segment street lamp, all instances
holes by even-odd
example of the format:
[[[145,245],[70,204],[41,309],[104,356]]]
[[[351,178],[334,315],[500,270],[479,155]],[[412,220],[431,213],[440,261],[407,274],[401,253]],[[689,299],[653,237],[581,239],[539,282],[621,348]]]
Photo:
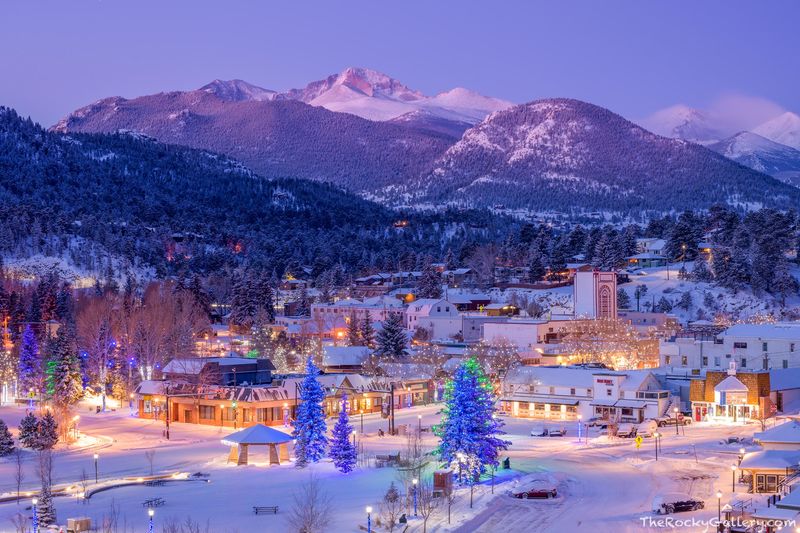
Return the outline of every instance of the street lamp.
[[[357,431],[355,430],[353,430],[353,446],[355,449],[356,445],[356,437]]]
[[[735,493],[735,473],[736,475],[737,466],[733,464],[731,465],[732,479],[732,493]]]
[[[738,462],[738,464],[740,467],[743,460],[743,458],[746,452],[745,447],[744,449],[743,447],[739,449]]]
[[[364,433],[364,429],[363,425],[364,421],[363,417],[364,411],[363,409],[360,409],[360,430],[362,434]]]
[[[582,424],[581,419],[582,421],[582,415],[578,413],[577,417],[578,425],[577,423],[578,437],[578,441],[580,445],[581,438],[581,434]]]
[[[223,427],[223,426],[224,414],[223,416],[225,406],[223,405],[225,404],[220,404],[220,426]]]
[[[371,505],[366,507],[367,519],[367,533],[371,533],[371,517],[372,509]]]
[[[458,460],[459,472],[458,478],[459,476],[459,483],[463,482],[462,481],[462,476],[463,462],[465,458],[465,455],[461,452],[457,452],[456,456]]]
[[[422,415],[418,415],[418,431],[421,436],[421,421]]]
[[[658,458],[658,451],[659,439],[661,435],[657,430],[653,435],[654,439],[655,451],[655,459],[657,462]]]
[[[99,455],[100,454],[96,453],[93,456],[94,460],[95,478],[95,482],[98,483],[98,463]]]
[[[718,500],[718,522],[721,522],[721,502],[722,492],[717,490],[716,495],[716,496]]]
[[[38,502],[38,498],[32,498],[32,509],[33,513],[32,518],[32,529],[33,533],[39,533],[38,514],[37,506]]]
[[[673,409],[675,420],[676,437],[679,433],[678,432],[678,422],[679,422],[678,418],[678,414],[679,410],[677,406]]]
[[[413,490],[414,515],[416,518],[417,514],[417,490],[418,478],[417,480],[416,478],[412,480]]]
[[[80,415],[75,415],[72,420],[73,422],[74,437],[77,441],[78,437],[78,422],[80,418]]]
[[[154,533],[154,521],[153,523],[154,512],[155,512],[153,508],[149,508],[148,510],[149,522],[149,530],[148,528],[149,533]]]

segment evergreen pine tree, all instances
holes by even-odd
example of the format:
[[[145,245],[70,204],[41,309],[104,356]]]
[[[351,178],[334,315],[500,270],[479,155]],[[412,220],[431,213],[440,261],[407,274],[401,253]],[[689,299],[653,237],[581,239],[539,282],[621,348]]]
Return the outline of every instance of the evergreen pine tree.
[[[42,489],[38,495],[37,510],[38,521],[41,526],[48,526],[56,522],[56,511],[54,505],[50,486],[49,482],[43,480]]]
[[[708,267],[708,261],[701,257],[698,257],[694,263],[694,267],[689,278],[696,282],[711,282],[713,278],[711,272]]]
[[[57,333],[53,356],[56,363],[53,379],[54,383],[54,392],[53,399],[56,406],[63,413],[67,413],[72,406],[78,403],[83,396],[83,391],[80,361],[78,357],[73,333],[70,326],[62,326]]]
[[[506,449],[511,443],[501,439],[503,422],[494,416],[496,411],[493,387],[475,358],[471,358],[460,365],[456,371],[453,379],[447,382],[445,389],[441,424],[434,426],[433,432],[441,440],[436,452],[442,461],[448,464],[455,463],[467,471],[468,479],[473,480],[489,466],[497,466],[500,451]],[[459,460],[459,453],[468,458],[466,464]]]
[[[373,348],[375,344],[375,331],[370,318],[369,313],[361,323],[360,330],[360,337],[363,345],[368,347]]]
[[[403,318],[401,314],[393,313],[383,323],[383,327],[378,333],[376,337],[376,354],[380,356],[392,359],[399,359],[407,354],[407,337],[403,322]]]
[[[307,291],[304,286],[301,290],[296,313],[297,316],[310,316],[310,302],[309,297]]]
[[[545,267],[543,263],[541,254],[537,251],[532,252],[528,266],[529,268],[528,278],[530,283],[535,283],[543,279],[546,273]]]
[[[631,300],[628,294],[623,287],[619,287],[617,290],[617,305],[618,309],[629,309],[631,302]]]
[[[28,412],[25,417],[23,417],[20,423],[18,437],[21,445],[26,448],[33,449],[36,447],[38,436],[38,430],[39,422],[35,415],[31,412]]]
[[[637,307],[637,312],[640,311],[640,302],[642,298],[644,298],[648,291],[647,285],[641,284],[636,287],[634,294],[635,299],[636,297]]]
[[[775,268],[774,279],[771,291],[779,297],[781,306],[785,306],[787,296],[798,293],[798,282],[791,273],[786,259],[780,259]]]
[[[27,325],[23,333],[19,357],[19,383],[21,390],[25,393],[32,390],[35,394],[42,392],[43,373],[42,362],[36,337],[30,325]]]
[[[687,311],[691,308],[693,302],[691,294],[688,290],[682,294],[677,306]]]
[[[39,421],[36,438],[34,442],[34,449],[41,450],[50,450],[54,447],[58,440],[58,425],[52,413],[48,410],[45,414]]]
[[[323,389],[318,380],[319,370],[309,357],[306,364],[306,375],[300,387],[300,404],[297,410],[297,416],[293,423],[294,429],[296,466],[305,466],[310,462],[318,462],[324,455],[328,440],[326,434],[325,413],[323,407],[325,396]]]
[[[440,273],[435,269],[431,262],[427,262],[423,268],[417,289],[417,294],[418,298],[428,298],[437,299],[442,297],[442,281]]]
[[[351,310],[347,325],[348,338],[348,342],[350,346],[359,346],[363,345],[359,323],[355,311]],[[367,311],[367,317],[369,314]]]
[[[357,457],[357,453],[354,445],[351,440],[351,436],[353,429],[349,422],[347,395],[343,395],[338,419],[332,431],[332,436],[330,447],[329,454],[338,470],[343,473],[348,473],[354,469]]]
[[[9,455],[14,452],[15,447],[14,445],[14,441],[8,427],[4,421],[0,420],[0,457],[4,457]]]
[[[662,296],[656,305],[655,312],[666,313],[671,312],[673,308],[672,304],[666,297]]]

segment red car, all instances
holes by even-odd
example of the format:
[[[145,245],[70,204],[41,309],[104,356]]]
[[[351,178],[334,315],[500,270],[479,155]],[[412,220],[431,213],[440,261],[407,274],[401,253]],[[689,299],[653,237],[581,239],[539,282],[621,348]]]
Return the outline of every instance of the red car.
[[[553,498],[557,497],[557,491],[554,487],[550,489],[533,489],[513,494],[514,498],[525,499],[546,499]]]

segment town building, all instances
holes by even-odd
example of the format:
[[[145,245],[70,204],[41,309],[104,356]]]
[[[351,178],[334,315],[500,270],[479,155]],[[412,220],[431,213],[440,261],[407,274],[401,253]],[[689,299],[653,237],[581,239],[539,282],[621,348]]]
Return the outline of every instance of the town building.
[[[580,415],[584,421],[594,416],[616,422],[640,422],[647,418],[662,416],[669,411],[672,400],[669,391],[663,389],[660,383],[650,371],[644,370],[618,372],[601,369],[555,366],[519,366],[510,370],[501,385],[500,411],[512,417],[557,420],[577,420]]]
[[[760,450],[744,453],[739,467],[745,475],[745,479],[750,481],[750,492],[759,493],[770,493],[789,492],[790,485],[800,477],[800,421],[796,418],[792,418],[787,422],[754,434],[754,440],[760,446]]]
[[[738,372],[734,362],[727,371],[707,371],[703,378],[690,380],[690,398],[692,409],[692,415],[695,421],[716,421],[739,422],[771,416],[773,409],[770,394],[769,373],[764,371],[752,372]]]
[[[581,271],[575,274],[573,290],[574,313],[576,317],[593,319],[598,318],[617,318],[617,278],[615,272]]]
[[[462,319],[455,305],[443,299],[420,299],[410,303],[405,312],[405,327],[411,331],[422,329],[426,330],[429,339],[442,340],[459,337],[462,333]]]

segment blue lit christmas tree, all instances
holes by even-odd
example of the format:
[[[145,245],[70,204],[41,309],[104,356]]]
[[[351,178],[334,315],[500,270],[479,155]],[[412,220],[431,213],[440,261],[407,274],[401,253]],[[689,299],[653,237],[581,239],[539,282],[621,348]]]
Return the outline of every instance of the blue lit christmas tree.
[[[293,423],[294,429],[296,466],[304,466],[311,462],[317,462],[324,456],[328,440],[326,434],[325,414],[323,408],[323,403],[325,395],[323,389],[318,380],[319,370],[309,357],[306,366],[306,375],[300,387],[300,405],[298,406],[296,419]]]
[[[29,324],[23,332],[20,349],[19,360],[19,377],[21,390],[27,393],[30,391],[41,392],[42,377],[42,364],[37,339],[32,329]]]
[[[357,455],[356,449],[351,439],[353,428],[349,422],[347,395],[343,395],[342,401],[338,419],[332,431],[332,439],[329,454],[332,459],[335,466],[343,473],[351,472],[354,468],[356,463]]]
[[[446,383],[444,397],[445,405],[442,411],[442,423],[433,428],[434,432],[440,439],[440,444],[436,451],[443,462],[449,465],[454,463],[467,474],[468,481],[473,481],[490,466],[497,467],[500,451],[506,449],[511,443],[497,436],[504,434],[502,430],[503,422],[495,416],[495,397],[491,383],[482,370],[476,359],[472,358],[459,365],[453,379]]]

